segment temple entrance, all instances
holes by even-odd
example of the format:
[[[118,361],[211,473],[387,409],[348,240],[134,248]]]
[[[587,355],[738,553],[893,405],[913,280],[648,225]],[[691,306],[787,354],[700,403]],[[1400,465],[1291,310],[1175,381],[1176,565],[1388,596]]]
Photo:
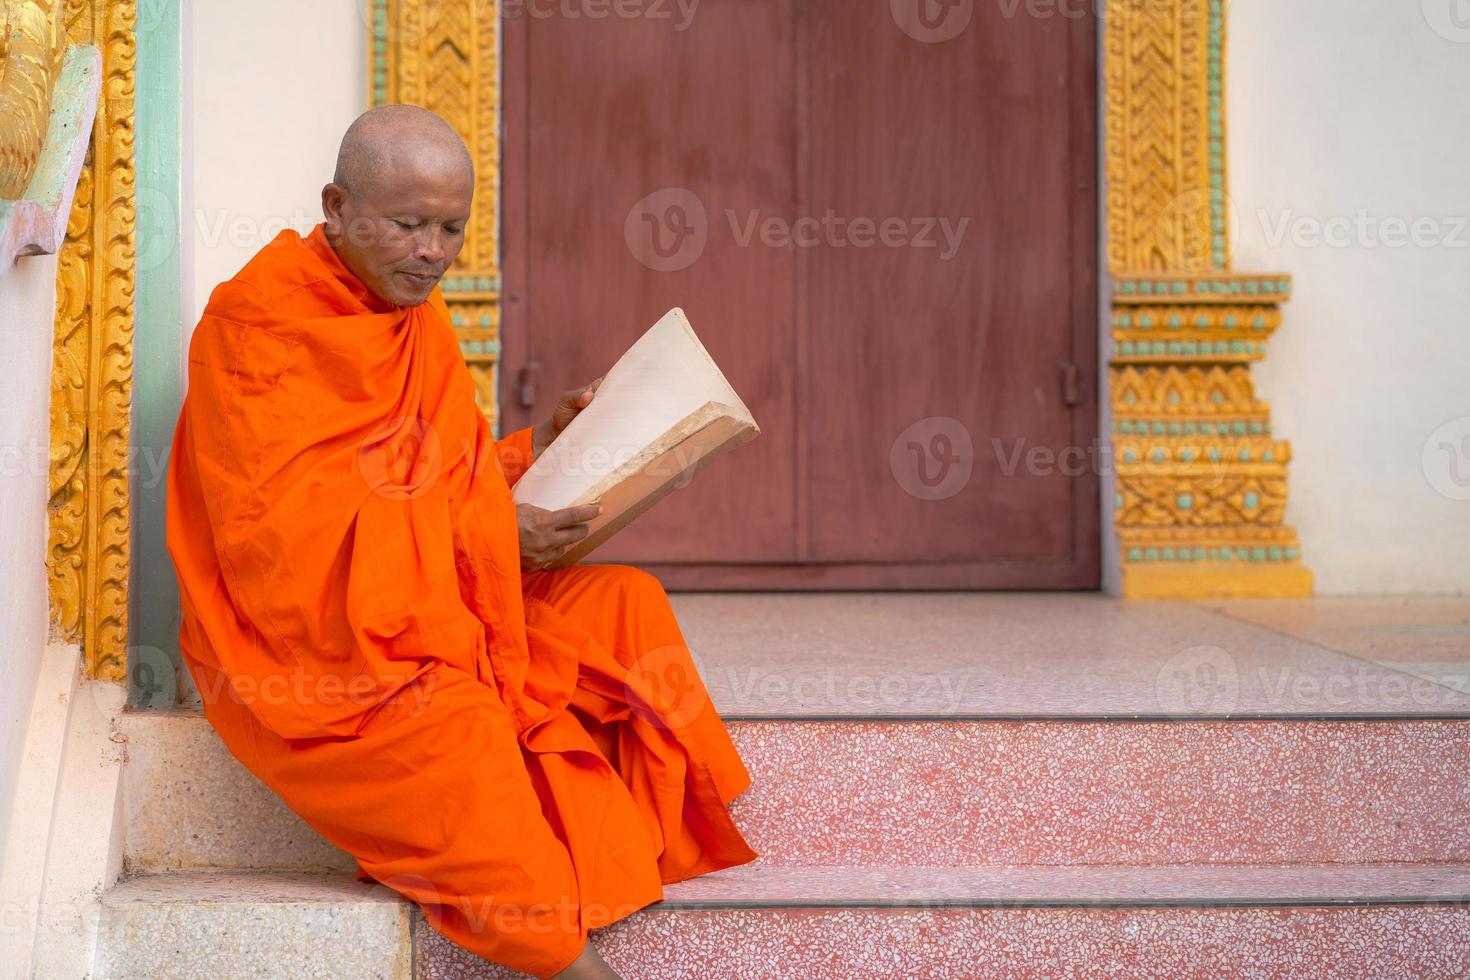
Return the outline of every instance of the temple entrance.
[[[1001,5],[930,6],[833,0],[706,0],[695,8],[599,19],[525,15],[506,21],[503,217],[505,304],[501,391],[502,432],[545,416],[562,390],[594,378],[669,307],[680,306],[761,425],[762,436],[711,467],[597,552],[594,560],[632,562],[656,572],[670,588],[1096,588],[1098,580],[1097,417],[1096,31],[1092,18],[1038,17]]]

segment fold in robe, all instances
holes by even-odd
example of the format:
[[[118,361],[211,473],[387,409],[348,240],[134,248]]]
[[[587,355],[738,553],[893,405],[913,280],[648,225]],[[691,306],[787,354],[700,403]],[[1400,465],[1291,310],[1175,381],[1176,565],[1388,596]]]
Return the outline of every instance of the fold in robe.
[[[531,461],[529,428],[496,442],[480,410],[440,292],[418,308],[393,308],[373,295],[341,262],[318,227],[307,239],[287,230],[214,294],[190,343],[188,391],[174,437],[167,484],[167,542],[181,586],[181,651],[204,701],[204,713],[233,755],[329,841],[356,857],[359,880],[382,882],[421,905],[430,924],[467,950],[538,977],[552,976],[580,954],[588,933],[662,898],[662,885],[756,859],[725,807],[751,780],[705,690],[658,580],[630,566],[588,564],[522,575],[512,483]]]

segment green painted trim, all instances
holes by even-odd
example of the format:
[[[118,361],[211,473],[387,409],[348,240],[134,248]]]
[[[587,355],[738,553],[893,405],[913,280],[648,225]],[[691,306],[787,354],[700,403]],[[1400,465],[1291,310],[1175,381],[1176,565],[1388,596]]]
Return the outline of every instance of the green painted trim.
[[[387,49],[389,38],[387,0],[374,0],[373,4],[371,78],[370,107],[376,107],[388,103],[388,80]]]
[[[182,281],[181,218],[182,152],[182,31],[180,0],[157,0],[141,6],[137,29],[136,130],[135,150],[138,212],[132,403],[132,519],[128,687],[130,704],[164,706],[175,701],[178,672],[184,670],[177,647],[180,617],[177,579],[165,542],[165,479],[169,451],[182,400]]]
[[[1223,0],[1209,0],[1207,71],[1208,112],[1208,157],[1212,234],[1212,266],[1223,271],[1229,263],[1226,246],[1229,232],[1226,222],[1225,202],[1228,198],[1225,180],[1223,92],[1224,78],[1224,21]]]

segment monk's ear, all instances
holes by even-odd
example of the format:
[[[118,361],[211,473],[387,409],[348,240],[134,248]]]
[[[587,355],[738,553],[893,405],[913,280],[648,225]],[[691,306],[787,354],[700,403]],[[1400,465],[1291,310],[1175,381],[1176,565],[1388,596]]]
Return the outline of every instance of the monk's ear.
[[[334,238],[341,238],[346,231],[347,220],[344,212],[347,196],[345,188],[335,182],[326,184],[322,191],[322,207],[325,220],[327,234]]]

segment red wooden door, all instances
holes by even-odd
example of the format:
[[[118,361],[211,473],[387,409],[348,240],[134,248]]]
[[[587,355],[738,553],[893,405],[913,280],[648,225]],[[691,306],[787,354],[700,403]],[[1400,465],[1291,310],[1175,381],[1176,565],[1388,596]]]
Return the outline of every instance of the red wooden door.
[[[1087,18],[1006,16],[1005,6],[908,0],[702,0],[687,21],[641,16],[523,18],[506,23],[504,230],[506,297],[501,405],[506,430],[545,416],[560,391],[595,377],[668,308],[679,305],[762,426],[762,437],[720,460],[598,551],[594,560],[637,562],[675,588],[1092,588],[1098,584],[1097,472],[1077,463],[1096,439],[1095,25]],[[529,365],[536,396],[522,406],[516,377]]]

